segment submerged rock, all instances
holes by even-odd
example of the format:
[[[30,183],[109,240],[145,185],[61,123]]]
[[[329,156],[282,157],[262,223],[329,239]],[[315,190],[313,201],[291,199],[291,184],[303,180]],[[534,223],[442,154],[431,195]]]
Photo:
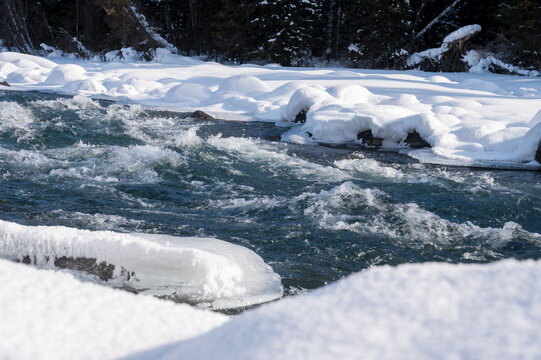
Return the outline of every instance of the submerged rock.
[[[380,147],[382,144],[383,139],[374,136],[371,130],[364,130],[366,131],[359,132],[357,135],[357,139],[362,141],[364,145]]]
[[[427,142],[415,131],[411,132],[410,132],[404,141],[404,142],[412,148],[431,148],[431,145]]]

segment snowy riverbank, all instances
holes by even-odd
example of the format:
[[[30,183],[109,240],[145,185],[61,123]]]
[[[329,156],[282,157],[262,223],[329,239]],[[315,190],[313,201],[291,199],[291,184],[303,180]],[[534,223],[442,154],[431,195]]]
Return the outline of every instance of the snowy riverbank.
[[[287,358],[304,359],[393,359],[397,358],[434,359],[490,358],[495,359],[533,359],[541,356],[538,335],[541,328],[541,263],[508,261],[485,265],[421,264],[374,268],[305,295],[290,298],[261,307],[234,318],[144,296],[139,296],[79,281],[68,274],[39,270],[0,259],[0,279],[2,286],[0,301],[0,337],[0,357],[24,359],[110,359],[126,356],[137,359],[283,359]]]
[[[130,52],[125,53],[126,61],[98,62],[61,57],[43,58],[15,53],[0,53],[0,79],[4,79],[16,90],[39,90],[106,98],[149,106],[184,111],[202,110],[219,118],[243,120],[255,119],[281,123],[294,121],[299,113],[306,111],[306,123],[295,127],[282,138],[287,141],[306,143],[324,142],[339,143],[359,141],[360,133],[368,131],[384,146],[400,150],[423,162],[456,165],[540,169],[540,164],[534,161],[541,138],[541,80],[537,78],[487,74],[407,72],[334,68],[288,68],[256,65],[228,66],[175,55],[161,48],[155,62],[130,62]],[[431,148],[412,151],[403,146],[409,134],[417,132]]]

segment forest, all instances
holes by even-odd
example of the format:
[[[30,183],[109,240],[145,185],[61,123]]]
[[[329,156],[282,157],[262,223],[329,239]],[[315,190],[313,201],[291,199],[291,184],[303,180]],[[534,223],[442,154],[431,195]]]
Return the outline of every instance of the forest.
[[[0,7],[1,28],[0,33],[4,48],[27,53],[41,53],[46,49],[54,48],[83,57],[95,56],[125,47],[132,47],[148,59],[152,58],[153,49],[166,46],[183,55],[199,55],[222,63],[277,63],[284,66],[323,66],[334,64],[353,67],[399,69],[412,68],[406,60],[414,53],[440,46],[446,35],[463,26],[477,24],[483,29],[463,43],[449,61],[434,59],[414,64],[423,70],[442,71],[466,71],[468,65],[461,59],[467,51],[472,49],[523,69],[541,70],[541,7],[538,0],[286,0],[87,0],[2,0]],[[493,63],[489,70],[495,72],[507,72]]]

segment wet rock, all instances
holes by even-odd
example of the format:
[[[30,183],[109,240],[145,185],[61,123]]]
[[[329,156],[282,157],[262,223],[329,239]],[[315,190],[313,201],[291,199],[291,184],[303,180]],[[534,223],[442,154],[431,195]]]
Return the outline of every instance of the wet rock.
[[[187,117],[192,118],[198,120],[214,121],[217,119],[212,116],[202,111],[198,110],[193,112]]]
[[[113,274],[115,267],[114,265],[103,262],[98,263],[96,259],[92,258],[77,257],[77,258],[61,256],[54,260],[54,265],[59,268],[81,271],[97,276],[104,282],[113,278]],[[31,257],[27,255],[20,258],[19,262],[29,265],[30,264],[34,264],[38,261],[35,256]],[[133,274],[122,268],[121,276],[128,280]],[[48,257],[46,261],[49,261]]]
[[[56,267],[81,271],[98,276],[102,281],[106,281],[113,278],[114,265],[103,262],[98,263],[96,259],[90,258],[84,258],[80,257],[76,258],[64,257],[60,257],[55,259],[54,264]]]
[[[535,156],[535,160],[540,163],[541,163],[541,140],[540,142]]]
[[[5,81],[0,81],[0,86],[3,86],[10,87],[9,83],[8,83]]]
[[[411,132],[410,132],[404,141],[404,142],[412,148],[431,148],[431,145],[427,142],[415,131]]]
[[[373,136],[373,134],[371,130],[364,130],[366,131],[362,131],[357,134],[357,139],[362,141],[364,145],[380,147],[382,144],[383,139]]]
[[[303,109],[297,114],[294,120],[294,123],[305,123],[306,121],[307,111],[308,111],[307,109]]]

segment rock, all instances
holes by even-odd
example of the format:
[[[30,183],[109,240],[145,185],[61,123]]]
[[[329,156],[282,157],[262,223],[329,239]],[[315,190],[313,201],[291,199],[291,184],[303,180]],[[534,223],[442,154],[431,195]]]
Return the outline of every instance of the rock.
[[[411,132],[410,132],[404,141],[404,142],[412,148],[431,148],[431,145],[427,142],[415,131]]]
[[[304,123],[306,122],[306,118],[307,112],[309,110],[303,109],[297,114],[294,120],[294,123]]]
[[[54,264],[56,267],[75,270],[82,271],[98,276],[102,281],[106,281],[113,278],[114,265],[103,262],[98,263],[96,259],[90,258],[82,258],[60,257],[55,259]]]
[[[106,281],[112,279],[115,267],[114,265],[103,262],[98,263],[96,259],[92,258],[77,257],[77,258],[61,256],[55,259],[53,264],[58,268],[75,270],[79,271],[83,271],[90,274],[98,276],[102,281]],[[20,262],[26,264],[32,264],[36,262],[36,258],[28,255],[22,257]],[[123,269],[122,270],[121,274],[127,281],[132,274]]]
[[[191,118],[198,120],[216,121],[217,119],[210,115],[202,111],[198,110],[191,113],[190,113],[188,117]]]
[[[8,83],[5,81],[0,81],[0,86],[3,86],[10,87],[9,83]]]
[[[540,142],[535,156],[535,160],[539,163],[541,163],[541,140]]]
[[[374,137],[371,130],[364,130],[366,131],[359,132],[357,135],[357,139],[362,141],[364,145],[380,147],[382,144],[383,139],[376,137]]]

